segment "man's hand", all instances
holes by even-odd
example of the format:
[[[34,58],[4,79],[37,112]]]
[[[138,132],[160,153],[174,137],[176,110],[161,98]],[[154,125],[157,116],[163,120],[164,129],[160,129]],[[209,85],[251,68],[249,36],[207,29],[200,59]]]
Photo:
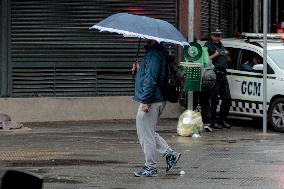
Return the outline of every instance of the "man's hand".
[[[139,68],[139,65],[137,60],[136,59],[135,63],[132,64],[132,80],[134,81],[135,76]]]
[[[145,104],[141,103],[141,105],[142,111],[146,113],[149,112],[150,106],[147,104]]]
[[[216,55],[214,56],[218,56],[220,53],[217,49],[214,54]]]
[[[132,64],[132,74],[134,74],[136,72],[137,68],[136,67],[136,63]]]
[[[132,74],[134,74],[139,70],[139,66],[138,61],[134,61],[136,62],[132,64]]]
[[[217,57],[218,57],[220,53],[218,53],[220,52],[216,50],[214,54],[212,54],[209,58],[212,60]]]

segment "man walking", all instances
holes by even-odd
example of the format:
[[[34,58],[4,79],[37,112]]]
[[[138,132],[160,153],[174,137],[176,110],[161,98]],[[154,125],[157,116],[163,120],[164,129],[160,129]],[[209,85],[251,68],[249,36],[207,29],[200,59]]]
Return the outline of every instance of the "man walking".
[[[230,91],[228,82],[227,77],[226,78],[227,73],[226,69],[228,68],[228,64],[227,55],[226,51],[221,41],[221,34],[222,34],[221,30],[217,29],[211,33],[211,40],[207,41],[205,45],[208,49],[209,57],[212,61],[212,65],[213,64],[215,68],[214,70],[216,74],[216,82],[210,94],[211,106],[211,113],[210,124],[211,128],[220,129],[225,128],[229,128],[231,127],[225,120],[229,112],[231,101]],[[218,95],[219,95],[222,101],[219,114],[220,115],[218,121],[216,118],[216,111],[218,103],[219,102]]]
[[[172,150],[167,143],[156,131],[156,126],[159,118],[165,106],[166,102],[160,90],[160,84],[165,80],[166,76],[167,63],[166,58],[166,51],[162,45],[153,40],[147,40],[147,44],[145,47],[146,53],[143,58],[140,65],[133,65],[133,70],[137,70],[135,81],[135,93],[134,100],[139,103],[139,106],[136,118],[136,126],[138,138],[145,156],[145,165],[143,169],[134,173],[136,177],[149,176],[157,176],[158,172],[156,166],[155,156],[157,151],[165,157],[166,161],[166,172],[173,168],[179,159],[181,154]]]

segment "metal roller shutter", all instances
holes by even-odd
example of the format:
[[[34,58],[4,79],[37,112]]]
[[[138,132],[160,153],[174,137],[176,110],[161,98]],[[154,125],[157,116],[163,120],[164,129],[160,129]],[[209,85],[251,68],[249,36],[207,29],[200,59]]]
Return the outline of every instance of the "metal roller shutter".
[[[148,15],[152,17],[166,20],[175,25],[177,22],[176,16],[177,4],[176,0],[166,0],[168,1],[156,0],[152,1],[148,0],[83,0],[9,0],[10,16],[10,31],[9,54],[10,81],[8,91],[8,96],[81,96],[132,95],[134,90],[131,73],[131,65],[136,55],[137,47],[138,43],[136,39],[124,39],[119,35],[104,32],[90,31],[88,28],[103,19],[112,14],[120,12],[126,12],[134,14]],[[143,52],[142,47],[139,56],[141,57]]]
[[[201,25],[200,29],[201,39],[204,39],[209,37],[210,31],[210,11],[209,6],[210,8],[210,4],[209,0],[202,0],[201,3],[201,11],[200,9],[201,16],[200,14],[201,18]]]
[[[211,15],[210,14],[211,18],[210,25],[211,30],[214,30],[216,28],[221,28],[220,25],[220,21],[222,18],[220,16],[221,8],[220,4],[220,0],[211,0],[211,5],[210,7],[211,11],[210,9]]]
[[[0,31],[0,75],[1,79],[0,86],[0,92],[1,96],[3,95],[2,88],[2,83],[4,82],[3,80],[4,76],[1,74],[3,71],[3,48],[2,50],[3,46],[3,30],[2,32],[3,28],[4,30],[3,23],[4,16],[2,8],[3,6],[3,1],[1,1],[0,4],[0,16],[1,14],[0,23],[1,28]]]
[[[201,12],[200,10],[201,16],[201,29],[200,27],[201,35],[201,39],[209,38],[210,37],[210,33],[213,29],[217,28],[221,28],[225,37],[229,37],[232,36],[232,14],[231,16],[232,10],[232,0],[201,0]]]
[[[220,3],[220,8],[221,6],[220,13],[220,22],[221,28],[223,32],[223,36],[226,37],[232,37],[233,31],[232,9],[233,4],[233,0],[221,0]]]

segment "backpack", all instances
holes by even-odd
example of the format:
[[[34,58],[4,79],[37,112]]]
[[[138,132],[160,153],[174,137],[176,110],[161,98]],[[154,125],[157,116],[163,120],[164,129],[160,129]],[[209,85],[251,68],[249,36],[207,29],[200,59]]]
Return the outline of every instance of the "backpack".
[[[216,74],[214,70],[215,69],[209,68],[205,68],[204,71],[202,79],[201,91],[206,92],[210,91],[212,89],[216,82]]]
[[[167,65],[166,70],[166,76],[164,81],[161,85],[161,90],[162,94],[166,101],[168,101],[172,103],[176,103],[179,102],[180,97],[182,93],[184,80],[185,80],[185,74],[181,69],[178,64],[173,63],[174,61],[174,57],[170,56],[166,56]]]

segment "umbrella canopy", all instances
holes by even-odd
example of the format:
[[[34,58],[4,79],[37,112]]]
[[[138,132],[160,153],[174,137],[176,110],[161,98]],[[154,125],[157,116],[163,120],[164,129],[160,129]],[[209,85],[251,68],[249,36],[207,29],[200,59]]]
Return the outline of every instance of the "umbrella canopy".
[[[97,29],[101,31],[106,31],[121,34],[125,37],[134,37],[154,40],[158,42],[166,42],[171,43],[178,44],[182,46],[189,45],[188,43],[181,33],[171,24],[163,20],[151,18],[150,17],[134,15],[126,13],[119,13],[112,15],[101,21],[90,28],[91,29]]]

